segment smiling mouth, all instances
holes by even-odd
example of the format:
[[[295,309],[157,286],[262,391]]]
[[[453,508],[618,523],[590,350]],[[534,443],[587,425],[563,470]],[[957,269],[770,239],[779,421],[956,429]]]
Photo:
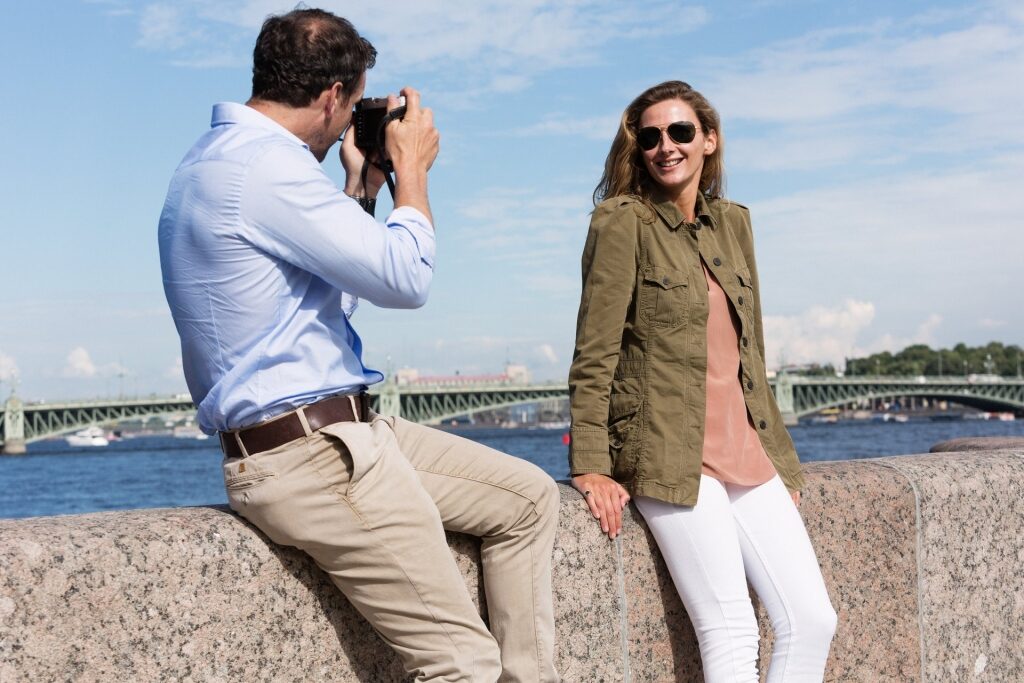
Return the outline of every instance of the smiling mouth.
[[[668,160],[655,162],[655,165],[661,168],[667,169],[672,168],[682,163],[683,159],[679,158],[679,159]]]

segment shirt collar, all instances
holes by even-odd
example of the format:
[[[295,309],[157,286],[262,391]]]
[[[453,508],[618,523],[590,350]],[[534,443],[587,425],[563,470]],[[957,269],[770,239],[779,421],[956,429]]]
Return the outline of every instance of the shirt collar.
[[[280,124],[258,111],[246,105],[232,102],[222,102],[214,105],[211,118],[211,127],[232,124],[257,127],[284,136],[309,150],[308,144],[303,141]]]
[[[685,218],[681,210],[671,200],[656,196],[651,199],[652,204],[657,212],[672,230],[676,229],[685,222]],[[707,199],[702,193],[698,193],[695,208],[695,218],[699,223],[712,228],[717,228],[717,222],[710,209]]]

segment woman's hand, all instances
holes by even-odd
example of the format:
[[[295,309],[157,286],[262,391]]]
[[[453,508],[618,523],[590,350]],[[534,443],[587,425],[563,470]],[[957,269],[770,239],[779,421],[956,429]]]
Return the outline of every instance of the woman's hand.
[[[576,476],[572,478],[572,484],[584,497],[594,517],[599,520],[603,532],[612,540],[620,533],[622,525],[622,510],[630,499],[630,495],[619,483],[604,475],[593,473]]]

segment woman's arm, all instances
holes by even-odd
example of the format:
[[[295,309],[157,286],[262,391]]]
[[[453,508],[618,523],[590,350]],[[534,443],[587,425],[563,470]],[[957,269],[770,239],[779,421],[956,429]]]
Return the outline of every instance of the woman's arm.
[[[594,516],[600,520],[603,531],[613,539],[621,529],[621,510],[630,498],[624,488],[610,478],[612,467],[607,428],[610,387],[618,357],[626,315],[633,298],[637,274],[637,217],[634,200],[619,198],[601,204],[594,212],[582,258],[583,289],[577,322],[576,341],[569,377],[572,436],[569,459],[574,486],[583,493]]]

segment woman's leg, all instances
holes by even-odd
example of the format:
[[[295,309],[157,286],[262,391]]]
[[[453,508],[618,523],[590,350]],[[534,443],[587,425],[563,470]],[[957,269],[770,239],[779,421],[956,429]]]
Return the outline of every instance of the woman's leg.
[[[777,476],[765,484],[754,487],[726,485],[736,523],[747,578],[768,611],[775,635],[775,642],[767,679],[768,683],[817,683],[822,681],[830,644],[836,628],[836,614],[830,602],[815,554],[798,511],[781,480]]]
[[[677,506],[650,498],[638,497],[635,502],[656,540],[697,635],[706,683],[757,683],[757,667],[758,631],[743,566],[743,559],[728,495],[723,485],[713,478],[702,475],[697,504],[692,507]]]

